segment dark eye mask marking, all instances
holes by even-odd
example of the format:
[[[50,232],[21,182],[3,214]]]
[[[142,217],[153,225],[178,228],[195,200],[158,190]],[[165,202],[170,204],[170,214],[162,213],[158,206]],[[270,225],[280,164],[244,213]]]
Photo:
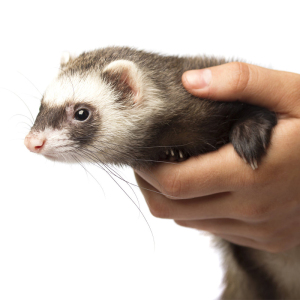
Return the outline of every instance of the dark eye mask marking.
[[[40,107],[40,111],[32,128],[33,131],[43,131],[48,128],[61,130],[65,128],[70,139],[80,146],[87,144],[91,144],[93,142],[101,128],[100,116],[96,108],[90,104],[84,103],[80,103],[74,104],[70,102],[66,102],[66,104],[58,106],[50,106],[44,103],[42,103]],[[70,114],[70,106],[72,109],[71,118],[67,115]]]

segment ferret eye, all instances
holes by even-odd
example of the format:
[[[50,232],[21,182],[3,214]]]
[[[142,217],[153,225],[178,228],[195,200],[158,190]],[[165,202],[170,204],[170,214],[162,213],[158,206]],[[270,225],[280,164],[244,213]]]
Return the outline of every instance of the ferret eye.
[[[78,110],[75,114],[75,119],[79,121],[84,121],[88,118],[90,113],[89,112],[87,109],[82,109]]]

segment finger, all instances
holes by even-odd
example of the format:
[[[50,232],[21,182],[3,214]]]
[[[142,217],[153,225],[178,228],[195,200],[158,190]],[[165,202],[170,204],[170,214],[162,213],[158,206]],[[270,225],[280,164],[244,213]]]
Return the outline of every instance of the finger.
[[[219,237],[234,244],[241,246],[267,251],[266,246],[267,245],[261,244],[255,241],[244,237],[229,235],[216,235]]]
[[[249,197],[247,193],[231,192],[221,193],[192,199],[178,200],[173,200],[160,193],[146,181],[137,174],[135,174],[137,182],[140,187],[146,201],[151,212],[155,217],[162,218],[173,219],[179,221],[197,221],[213,219],[210,224],[209,221],[195,223],[191,223],[199,229],[208,230],[199,226],[217,226],[210,229],[220,228],[228,231],[233,230],[238,230],[237,234],[247,235],[252,237],[253,239],[262,240],[270,239],[274,238],[274,233],[278,237],[286,235],[287,230],[282,225],[281,219],[286,219],[286,214],[282,212],[282,209],[270,201],[263,201],[260,196],[255,193]],[[232,222],[225,225],[224,223],[212,223],[218,219],[223,219],[241,221],[235,229],[234,228],[237,223]],[[270,220],[275,220],[276,217],[276,221],[270,222]]]
[[[226,218],[234,218],[237,213],[235,209],[236,201],[232,201],[231,193],[217,194],[200,198],[184,200],[185,201],[176,200],[172,200],[166,197],[162,194],[155,192],[158,191],[147,182],[135,173],[137,182],[140,187],[142,192],[151,212],[155,217],[162,218],[180,220],[190,220]]]
[[[175,220],[176,223],[181,226],[207,231],[215,235],[219,235],[236,236],[247,238],[257,242],[264,243],[277,240],[281,238],[281,235],[276,234],[277,230],[273,229],[269,224],[265,223],[250,223],[234,219],[229,219],[217,219],[195,220]]]
[[[257,224],[257,226],[241,221],[232,219],[212,219],[210,220],[175,220],[176,223],[181,226],[188,227],[200,230],[204,230],[233,243],[239,245],[253,248],[276,253],[290,249],[298,245],[285,231],[277,235],[273,233],[269,228],[261,224]]]
[[[292,248],[290,244],[283,238],[280,240],[274,242],[264,243],[254,241],[254,240],[238,236],[224,235],[218,235],[218,237],[222,237],[221,238],[230,242],[238,245],[256,249],[266,251],[272,253],[279,253],[288,250]]]
[[[300,108],[297,108],[297,100],[300,95],[300,75],[292,73],[268,69],[249,64],[238,62],[234,62],[201,70],[193,70],[185,72],[182,77],[182,81],[185,88],[191,93],[196,96],[215,100],[228,101],[240,100],[252,104],[268,108],[273,111],[284,114],[295,113],[299,113]]]
[[[253,176],[253,171],[250,166],[244,163],[234,150],[232,145],[228,144],[219,150],[188,159],[187,161],[176,164],[159,164],[149,170],[136,170],[137,173],[159,191],[165,194],[167,197],[175,199],[186,199],[204,196],[212,194],[227,192],[234,190],[238,182],[241,182],[243,176]],[[258,173],[257,169],[255,172]]]

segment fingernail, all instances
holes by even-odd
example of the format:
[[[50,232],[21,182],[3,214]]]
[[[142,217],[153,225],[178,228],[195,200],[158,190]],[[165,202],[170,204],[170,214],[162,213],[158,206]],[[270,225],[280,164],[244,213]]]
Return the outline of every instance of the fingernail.
[[[186,82],[188,86],[188,88],[193,89],[202,89],[206,87],[210,84],[212,75],[210,69],[203,69],[199,70],[195,70],[187,71],[184,75],[184,79]]]

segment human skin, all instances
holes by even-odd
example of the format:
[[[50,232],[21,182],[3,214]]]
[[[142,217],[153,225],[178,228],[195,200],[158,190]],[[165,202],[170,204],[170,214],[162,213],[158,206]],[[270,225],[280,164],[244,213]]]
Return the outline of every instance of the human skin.
[[[183,73],[182,81],[185,88],[194,95],[214,101],[240,101],[265,107],[277,113],[278,117],[278,122],[272,134],[271,143],[259,165],[255,171],[239,157],[230,143],[216,151],[195,157],[178,164],[159,164],[146,171],[136,171],[136,178],[152,214],[159,218],[174,219],[178,225],[207,231],[236,244],[275,253],[286,251],[300,244],[300,104],[300,75],[292,73],[273,70],[243,63],[235,62],[202,70],[194,70]]]

